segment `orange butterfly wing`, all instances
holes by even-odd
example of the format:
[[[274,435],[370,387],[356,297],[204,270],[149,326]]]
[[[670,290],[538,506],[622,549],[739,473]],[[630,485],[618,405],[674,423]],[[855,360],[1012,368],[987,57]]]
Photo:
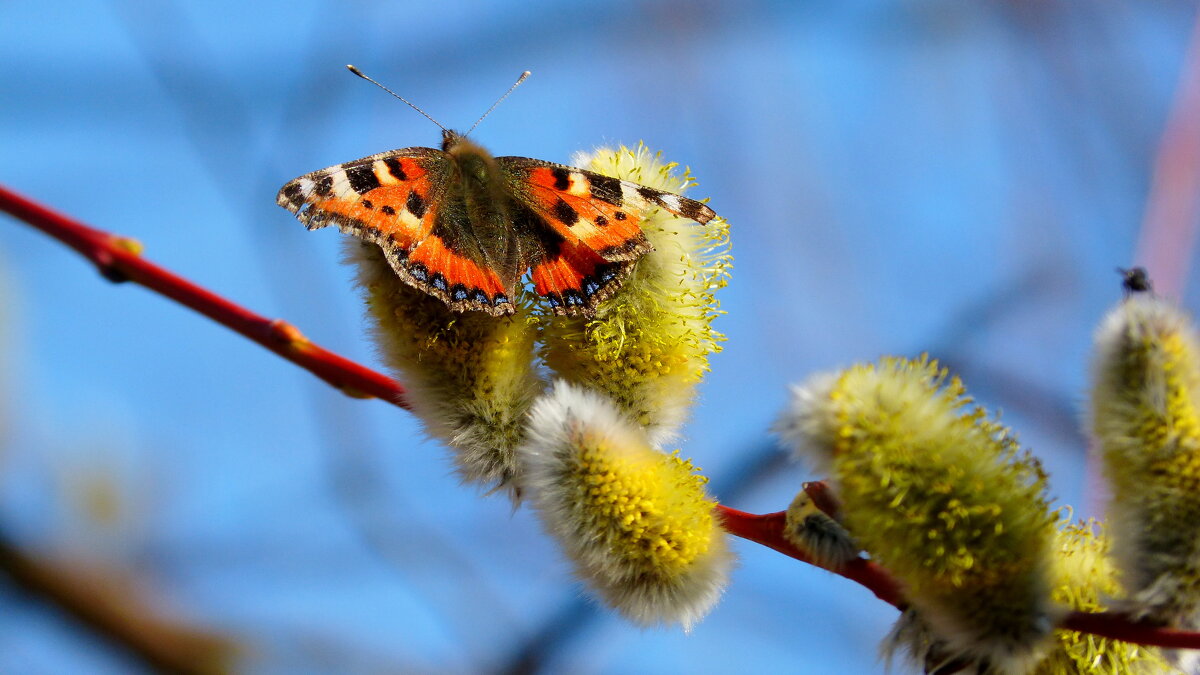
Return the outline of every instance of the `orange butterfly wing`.
[[[536,292],[547,300],[556,314],[592,316],[597,304],[612,295],[632,269],[633,262],[652,249],[639,225],[649,211],[660,208],[703,224],[715,217],[715,213],[702,203],[635,183],[567,166],[522,157],[500,157],[496,159],[510,176],[514,194],[564,239],[561,244],[533,265],[531,274]]]
[[[278,194],[277,203],[292,212],[311,230],[334,224],[339,230],[380,246],[392,267],[405,282],[444,301],[455,311],[482,310],[494,315],[512,314],[515,308],[496,272],[448,249],[444,241],[433,233],[444,188],[447,160],[444,152],[432,148],[414,147],[382,153],[307,174],[285,184]]]

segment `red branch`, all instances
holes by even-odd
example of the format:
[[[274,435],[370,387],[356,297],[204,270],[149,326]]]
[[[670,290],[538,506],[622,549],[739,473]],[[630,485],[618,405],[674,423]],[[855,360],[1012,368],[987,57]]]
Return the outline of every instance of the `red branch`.
[[[403,388],[393,380],[312,343],[294,326],[282,320],[271,320],[233,303],[142,258],[140,242],[91,228],[0,186],[0,209],[58,239],[91,261],[104,277],[114,282],[132,281],[180,303],[235,331],[300,366],[350,396],[380,398],[407,410]]]
[[[286,322],[264,318],[143,259],[137,241],[93,229],[29,200],[0,186],[0,209],[62,241],[95,264],[103,276],[113,281],[132,281],[172,299],[232,329],[307,370],[351,396],[379,398],[408,410],[403,387],[388,377],[331,352],[307,340],[298,329]],[[1200,648],[1200,633],[1145,626],[1115,613],[1094,613],[1072,612],[1062,624],[1064,628],[1135,643],[1173,648]],[[816,563],[784,538],[785,516],[784,512],[756,515],[718,505],[724,526],[731,534],[752,541],[809,564]],[[899,583],[881,567],[861,557],[832,571],[865,587],[882,600],[902,609],[905,604]],[[836,503],[820,482],[805,487],[819,507],[836,512]]]
[[[734,535],[762,545],[795,559],[817,566],[815,562],[801,550],[789,542],[783,535],[787,513],[751,514],[720,505],[718,509],[726,530]],[[901,609],[905,604],[899,585],[884,569],[861,557],[839,568],[824,568],[834,573],[856,582],[870,590],[880,599]]]

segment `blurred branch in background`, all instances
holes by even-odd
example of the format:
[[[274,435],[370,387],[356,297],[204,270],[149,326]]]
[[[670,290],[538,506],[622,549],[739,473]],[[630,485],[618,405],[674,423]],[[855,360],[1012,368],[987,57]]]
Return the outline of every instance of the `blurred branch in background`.
[[[953,311],[944,323],[924,345],[912,351],[926,351],[965,380],[972,382],[976,391],[991,390],[998,408],[1016,411],[1041,425],[1044,430],[1061,440],[1065,447],[1082,452],[1087,442],[1079,423],[1079,410],[1075,400],[1033,378],[1026,372],[993,364],[971,356],[970,344],[973,339],[992,331],[1020,310],[1028,308],[1030,298],[1043,297],[1049,288],[1069,294],[1071,290],[1063,288],[1067,275],[1049,260],[1042,264],[1034,262],[1024,269],[1016,270],[1010,281],[999,287],[981,293],[967,304]]]
[[[514,624],[516,620],[501,597],[489,584],[484,574],[447,537],[438,536],[437,523],[411,517],[417,507],[408,495],[389,492],[370,451],[372,443],[362,440],[360,431],[346,432],[362,427],[346,417],[344,408],[318,409],[324,420],[325,476],[331,496],[369,553],[396,571],[412,577],[415,585],[440,597],[441,604],[452,605],[446,619],[458,629],[458,641],[476,663],[485,658],[472,627],[461,623],[480,617],[487,621]]]
[[[1197,16],[1169,118],[1160,140],[1135,259],[1136,264],[1146,268],[1155,282],[1157,292],[1177,298],[1183,293],[1193,256],[1200,213],[1200,15]]]
[[[50,561],[24,553],[6,534],[0,531],[0,571],[30,597],[54,606],[107,642],[147,666],[160,671],[201,675],[229,672],[238,650],[232,640],[214,633],[203,631],[163,617],[145,605],[131,582],[115,572],[97,570],[95,564],[75,565]]]

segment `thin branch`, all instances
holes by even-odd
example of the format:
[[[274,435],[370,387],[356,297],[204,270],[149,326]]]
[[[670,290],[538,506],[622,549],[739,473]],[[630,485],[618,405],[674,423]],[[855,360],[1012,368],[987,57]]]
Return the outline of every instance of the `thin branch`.
[[[403,387],[391,379],[312,343],[294,326],[282,320],[271,320],[233,303],[150,262],[141,257],[141,244],[135,240],[91,228],[11,191],[0,184],[0,209],[58,239],[91,261],[104,277],[114,282],[132,281],[178,302],[235,331],[300,366],[350,396],[362,398],[376,397],[407,410]]]
[[[141,258],[138,242],[91,228],[29,200],[0,186],[0,209],[57,238],[93,262],[104,276],[113,281],[132,281],[175,300],[240,333],[311,372],[347,394],[358,397],[376,397],[408,410],[403,388],[392,379],[324,349],[305,339],[298,329],[284,321],[267,319],[193,284]],[[1072,612],[1062,624],[1063,628],[1151,646],[1200,649],[1200,633],[1141,625],[1118,614]],[[718,505],[726,529],[733,535],[764,545],[790,557],[811,564],[815,563],[783,537],[785,513],[757,515]],[[905,604],[897,581],[873,562],[861,558],[832,571],[871,590],[880,599],[900,608]],[[827,503],[822,483],[815,483],[805,486],[819,506]]]
[[[731,534],[765,546],[790,557],[815,566],[820,566],[807,555],[784,538],[783,533],[786,520],[786,512],[779,512],[759,515],[747,513],[721,505],[718,510],[722,517],[725,528]],[[902,610],[905,605],[898,583],[884,570],[876,564],[860,557],[839,568],[822,568],[858,583],[874,593],[878,598]]]
[[[0,571],[22,590],[59,608],[80,623],[90,628],[130,656],[156,671],[202,675],[212,675],[229,672],[236,649],[233,641],[157,617],[132,594],[122,580],[37,559],[24,553],[4,535],[0,533]]]
[[[1200,633],[1154,626],[1136,622],[1119,612],[1105,612],[1095,613],[1072,611],[1058,624],[1061,628],[1136,644],[1179,649],[1200,649]]]

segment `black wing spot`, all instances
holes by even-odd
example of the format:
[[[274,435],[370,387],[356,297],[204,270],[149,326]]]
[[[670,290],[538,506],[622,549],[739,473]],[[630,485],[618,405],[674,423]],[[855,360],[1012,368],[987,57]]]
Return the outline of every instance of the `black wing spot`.
[[[295,182],[292,182],[285,186],[282,191],[284,196],[293,204],[298,204],[303,201],[302,194],[302,190],[299,184]]]
[[[622,184],[620,180],[611,177],[593,174],[588,176],[590,184],[590,194],[594,197],[615,206],[621,206],[623,202]]]
[[[427,204],[424,198],[415,191],[410,191],[409,195],[406,202],[406,209],[419,219],[423,218],[427,209]]]
[[[361,203],[363,207],[369,210],[373,209],[374,207],[373,203],[367,199],[362,199]]]
[[[396,214],[396,210],[392,207],[388,205],[380,206],[380,210],[383,214],[391,216]]]
[[[349,166],[343,165],[349,184],[354,191],[361,195],[382,186],[374,172],[372,164],[359,164]]]
[[[569,227],[575,225],[579,219],[579,215],[576,210],[560,198],[554,206],[553,210],[555,217],[561,221]]]
[[[383,160],[391,176],[397,180],[402,182],[407,180],[407,177],[403,169],[402,163],[397,159],[393,157]]]
[[[555,189],[565,191],[570,187],[570,173],[569,169],[561,168],[553,168],[551,172],[555,179],[554,187]]]
[[[608,225],[608,219],[604,215],[600,215],[595,218],[594,223],[596,226],[603,227]]]
[[[619,221],[623,221],[627,219],[627,214],[622,211],[616,211],[614,214],[614,218]]]
[[[323,197],[330,195],[332,191],[333,179],[331,175],[325,175],[314,182],[314,193]]]

